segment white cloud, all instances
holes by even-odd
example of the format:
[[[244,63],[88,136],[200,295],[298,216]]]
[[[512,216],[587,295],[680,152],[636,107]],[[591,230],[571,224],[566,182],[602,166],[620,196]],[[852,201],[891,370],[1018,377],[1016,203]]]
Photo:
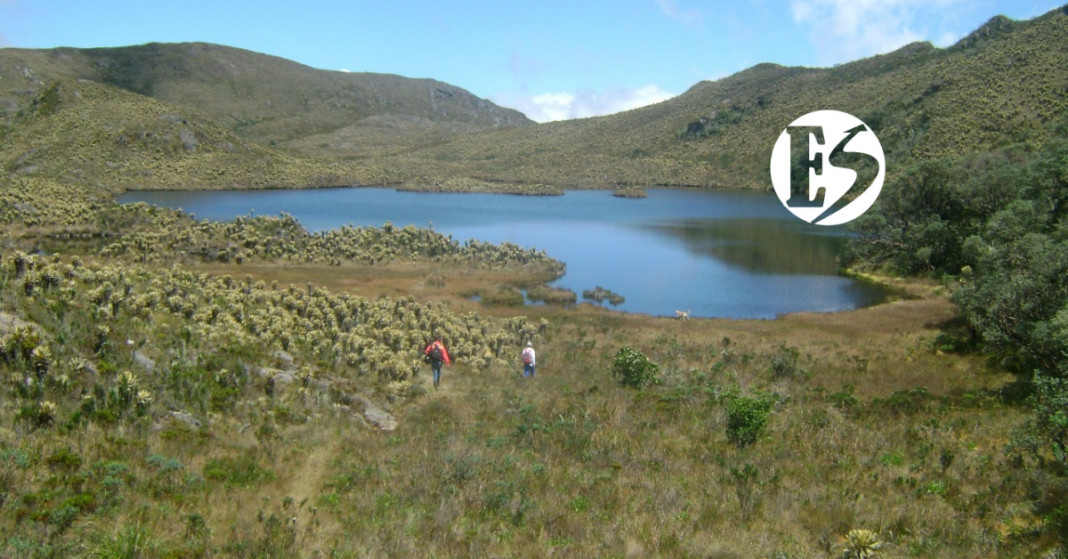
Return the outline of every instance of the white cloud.
[[[699,25],[702,21],[702,15],[700,11],[696,9],[690,9],[684,10],[679,8],[676,0],[654,0],[659,7],[662,13],[669,18],[677,20],[687,25]]]
[[[649,85],[641,88],[616,88],[601,92],[585,91],[574,93],[547,93],[535,95],[500,94],[491,96],[492,101],[500,105],[515,108],[525,114],[534,121],[543,122],[598,116],[629,110],[660,102],[676,96],[657,85]]]
[[[794,21],[811,25],[813,42],[817,46],[821,62],[826,64],[848,61],[863,57],[889,52],[911,42],[931,39],[928,29],[922,26],[933,19],[938,13],[954,4],[960,4],[965,0],[794,0],[791,4]],[[940,42],[948,40],[948,33],[944,32],[936,39]]]

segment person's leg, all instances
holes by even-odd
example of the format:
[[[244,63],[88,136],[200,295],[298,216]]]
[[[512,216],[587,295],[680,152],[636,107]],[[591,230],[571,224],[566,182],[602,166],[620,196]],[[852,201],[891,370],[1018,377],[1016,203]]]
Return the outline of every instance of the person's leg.
[[[438,388],[440,380],[441,370],[441,366],[442,365],[438,364],[433,367],[433,383],[435,388]]]

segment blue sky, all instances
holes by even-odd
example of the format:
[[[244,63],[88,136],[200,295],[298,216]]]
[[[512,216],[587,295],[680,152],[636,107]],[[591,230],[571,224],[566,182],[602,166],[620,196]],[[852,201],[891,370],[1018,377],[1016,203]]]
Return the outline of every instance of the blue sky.
[[[591,116],[633,108],[680,94],[700,80],[721,78],[762,62],[807,66],[825,66],[886,52],[918,39],[946,47],[997,14],[1025,20],[1059,7],[1055,0],[739,0],[735,1],[663,0],[512,0],[453,2],[438,0],[258,2],[203,1],[151,2],[143,0],[0,0],[0,46],[29,48],[121,46],[151,42],[212,42],[279,56],[321,69],[380,72],[438,79],[466,89],[542,121]]]

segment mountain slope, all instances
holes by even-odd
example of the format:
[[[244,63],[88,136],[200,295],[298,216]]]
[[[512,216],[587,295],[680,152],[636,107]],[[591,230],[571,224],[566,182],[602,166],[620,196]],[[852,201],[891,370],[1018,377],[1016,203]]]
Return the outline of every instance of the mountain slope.
[[[123,188],[293,186],[411,181],[427,185],[458,177],[484,181],[583,187],[637,185],[768,188],[767,166],[774,141],[791,120],[816,109],[838,109],[855,115],[873,127],[886,151],[889,177],[917,161],[989,151],[1013,142],[1044,143],[1068,111],[1068,7],[1018,23],[998,16],[947,50],[916,42],[895,52],[829,68],[790,68],[764,63],[718,81],[698,83],[685,93],[663,103],[610,116],[534,125],[520,115],[441,82],[375,74],[352,74],[317,70],[275,57],[206,44],[148,45],[110,49],[0,50],[0,159],[9,171],[82,181],[96,181]],[[158,126],[166,113],[208,128],[199,149],[156,149],[153,163],[145,162],[146,154],[116,147],[114,118],[141,121],[128,129],[138,134]],[[58,79],[67,91],[88,87],[86,80],[121,93],[99,95],[91,105],[73,96],[66,99],[65,125],[47,124],[38,108]],[[170,108],[128,111],[146,98]],[[218,151],[204,164],[212,149],[229,144],[242,149]],[[179,125],[172,122],[167,137],[181,139]],[[114,172],[114,165],[135,166],[134,174]],[[104,142],[70,143],[77,137],[97,137]],[[225,180],[206,169],[228,169]]]
[[[948,49],[936,49],[928,43],[913,43],[895,52],[829,68],[788,68],[766,63],[714,82],[701,82],[682,95],[659,104],[614,115],[461,136],[440,145],[387,159],[381,163],[416,174],[465,174],[474,178],[598,186],[621,184],[667,184],[768,188],[767,167],[773,145],[780,132],[794,119],[816,109],[837,109],[856,115],[873,127],[886,151],[890,173],[913,161],[989,150],[1006,143],[1022,141],[1042,142],[1052,134],[1047,124],[1065,116],[1068,101],[1068,15],[1064,7],[1031,21],[1015,22],[999,16]]]
[[[258,143],[279,143],[353,126],[366,118],[392,115],[421,119],[426,128],[463,131],[530,124],[530,120],[516,110],[501,108],[456,86],[429,79],[416,79],[384,74],[339,72],[314,69],[289,60],[235,48],[203,43],[160,44],[154,43],[139,46],[87,49],[59,48],[46,50],[0,49],[0,84],[8,90],[35,92],[58,78],[86,79],[110,85],[176,105],[194,108],[242,137]]]
[[[123,189],[182,188],[197,189],[329,186],[376,182],[376,172],[356,163],[316,159],[290,151],[249,142],[193,111],[93,81],[62,79],[50,83],[25,104],[0,89],[0,106],[14,106],[17,110],[3,121],[6,127],[0,128],[0,178],[43,178],[75,186],[81,190],[107,195]]]

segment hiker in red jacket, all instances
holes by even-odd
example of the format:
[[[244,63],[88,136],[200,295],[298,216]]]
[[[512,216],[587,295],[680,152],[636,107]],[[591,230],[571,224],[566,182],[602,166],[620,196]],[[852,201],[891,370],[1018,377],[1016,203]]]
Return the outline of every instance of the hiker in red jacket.
[[[436,390],[439,386],[442,363],[450,365],[451,361],[447,351],[440,337],[435,337],[433,342],[425,348],[424,355],[428,358],[432,368],[433,374],[433,383]]]

